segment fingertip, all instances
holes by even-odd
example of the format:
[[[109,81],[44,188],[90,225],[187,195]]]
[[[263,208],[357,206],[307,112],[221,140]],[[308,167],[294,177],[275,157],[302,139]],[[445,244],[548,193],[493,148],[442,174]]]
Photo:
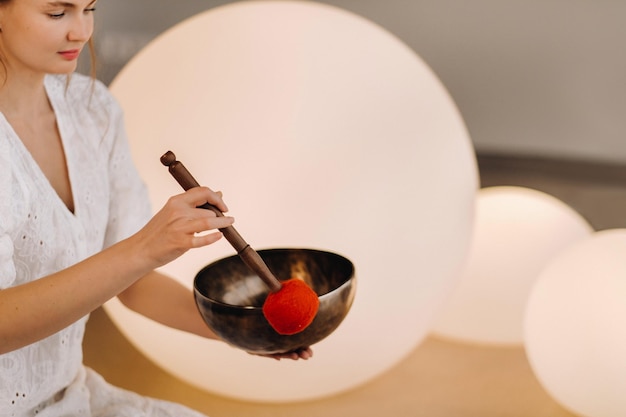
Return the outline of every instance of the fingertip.
[[[223,195],[222,191],[213,191],[209,189],[211,192],[218,196],[219,199],[216,203],[222,212],[228,212],[229,210],[228,206],[226,204],[222,199]]]
[[[216,242],[221,239],[224,235],[219,231],[214,232],[203,235],[194,236],[194,242],[193,247],[197,248],[207,246],[212,244]]]
[[[307,360],[313,357],[313,352],[311,348],[309,347],[308,347],[304,349],[300,352],[301,359],[302,358],[306,360]]]
[[[229,216],[224,216],[219,219],[222,221],[221,226],[219,226],[219,228],[228,227],[234,224],[235,220],[233,217]]]

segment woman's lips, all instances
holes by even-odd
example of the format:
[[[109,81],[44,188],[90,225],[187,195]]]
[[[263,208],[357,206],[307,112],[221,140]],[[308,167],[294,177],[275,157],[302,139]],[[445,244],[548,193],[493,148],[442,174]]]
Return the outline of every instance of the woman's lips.
[[[60,51],[59,54],[65,59],[69,61],[77,59],[80,53],[80,49],[71,49],[73,50]]]

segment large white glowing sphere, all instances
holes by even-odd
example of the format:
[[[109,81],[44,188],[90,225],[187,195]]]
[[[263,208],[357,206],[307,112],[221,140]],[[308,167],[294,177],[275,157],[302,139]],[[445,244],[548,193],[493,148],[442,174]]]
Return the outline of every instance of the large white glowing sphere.
[[[295,401],[321,397],[356,387],[390,368],[409,354],[426,334],[434,314],[454,284],[470,243],[477,172],[472,145],[460,114],[445,88],[425,63],[403,43],[379,26],[341,9],[312,2],[256,1],[235,3],[202,13],[168,30],[141,51],[121,72],[111,86],[125,111],[133,157],[147,183],[155,210],[170,196],[182,191],[158,160],[165,151],[172,150],[202,184],[223,192],[239,231],[254,248],[300,247],[330,250],[348,257],[355,265],[358,284],[355,302],[346,320],[331,336],[314,346],[315,358],[309,361],[276,361],[252,356],[222,344],[171,330],[130,313],[114,301],[105,308],[130,341],[162,368],[190,383],[220,395],[255,401]],[[162,269],[190,287],[197,270],[216,259],[235,254],[226,241],[189,253]]]
[[[456,288],[445,304],[433,327],[433,332],[441,336],[465,342],[514,345],[523,343],[523,315],[530,290],[538,274],[551,259],[566,247],[592,234],[592,227],[580,214],[560,200],[546,193],[525,187],[509,186],[485,187],[477,192],[475,227],[468,262]]]
[[[626,229],[614,229],[598,232],[557,256],[542,272],[532,290],[525,315],[525,346],[531,366],[542,385],[554,399],[576,414],[587,417],[626,417],[626,306]]]

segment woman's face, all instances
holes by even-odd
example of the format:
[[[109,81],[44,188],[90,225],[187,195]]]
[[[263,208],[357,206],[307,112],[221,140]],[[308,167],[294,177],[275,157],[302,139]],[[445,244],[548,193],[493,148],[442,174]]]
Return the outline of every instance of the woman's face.
[[[57,73],[70,73],[76,69],[78,56],[93,33],[93,13],[96,0],[65,0],[61,1],[45,0],[13,0],[0,3],[0,58],[10,73],[27,71],[34,74]]]

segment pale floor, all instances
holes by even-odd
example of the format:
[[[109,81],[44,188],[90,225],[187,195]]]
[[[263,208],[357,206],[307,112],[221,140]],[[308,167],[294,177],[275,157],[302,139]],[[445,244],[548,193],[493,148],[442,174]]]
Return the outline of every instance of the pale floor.
[[[89,322],[85,342],[85,362],[114,384],[146,395],[180,402],[214,417],[313,416],[335,417],[356,416],[499,417],[570,417],[574,416],[555,403],[542,388],[534,376],[521,347],[492,347],[457,343],[430,337],[420,344],[408,358],[378,378],[354,390],[321,400],[290,404],[253,404],[216,396],[193,387],[169,375],[141,355],[119,332],[103,310],[99,309],[93,313]],[[626,227],[626,169],[622,167],[517,158],[479,157],[482,186],[505,185],[526,186],[547,192],[564,201],[579,211],[597,230]]]

